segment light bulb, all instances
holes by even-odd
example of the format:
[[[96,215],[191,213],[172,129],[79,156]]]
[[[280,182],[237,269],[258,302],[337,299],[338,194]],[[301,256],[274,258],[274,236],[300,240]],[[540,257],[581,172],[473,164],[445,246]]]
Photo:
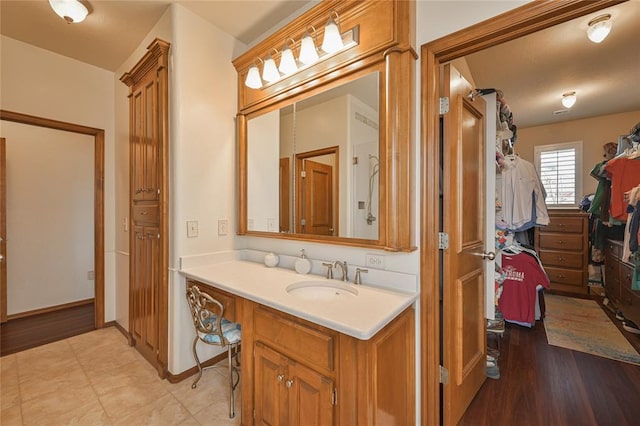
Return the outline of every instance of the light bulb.
[[[308,31],[305,32],[302,38],[300,51],[300,55],[299,59],[303,64],[308,65],[315,63],[319,58],[319,56],[316,47],[312,38]]]
[[[344,45],[338,24],[336,22],[331,15],[325,27],[324,37],[322,45],[322,50],[328,53],[334,53],[342,49]]]
[[[263,72],[262,76],[264,80],[270,83],[275,82],[280,79],[280,75],[277,68],[274,60],[270,53],[266,60],[264,61]]]
[[[295,59],[292,51],[286,43],[282,51],[279,68],[278,68],[280,72],[286,75],[292,74],[297,71],[297,67]]]
[[[50,5],[56,14],[62,18],[68,23],[78,23],[83,21],[86,17],[88,13],[87,8],[83,4],[76,0],[49,0]]]
[[[603,41],[608,35],[612,27],[611,15],[607,14],[606,15],[602,15],[595,18],[589,22],[589,26],[587,30],[587,35],[590,40],[595,43],[599,43]]]
[[[258,89],[262,87],[262,82],[259,71],[258,66],[254,64],[250,67],[245,80],[245,85],[250,88],[254,89]]]
[[[576,94],[575,92],[567,92],[562,95],[562,103],[565,108],[570,108],[575,104],[577,99]]]

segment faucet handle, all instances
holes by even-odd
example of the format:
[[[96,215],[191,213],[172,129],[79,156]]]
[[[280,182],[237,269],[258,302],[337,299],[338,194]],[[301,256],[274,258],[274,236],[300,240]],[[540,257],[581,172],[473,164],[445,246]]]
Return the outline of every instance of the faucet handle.
[[[356,273],[354,279],[354,284],[361,284],[361,273],[367,273],[368,271],[368,269],[366,269],[356,268]]]
[[[329,263],[323,262],[322,265],[323,266],[327,267],[327,271],[326,276],[327,279],[332,279],[333,277],[333,263]]]

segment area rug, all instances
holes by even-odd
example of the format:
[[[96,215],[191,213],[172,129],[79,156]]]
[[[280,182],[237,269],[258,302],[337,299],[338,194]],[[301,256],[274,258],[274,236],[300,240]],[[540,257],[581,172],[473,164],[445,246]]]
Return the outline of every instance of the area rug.
[[[549,344],[565,348],[632,364],[640,365],[640,356],[622,334],[596,302],[591,300],[544,294],[546,308],[544,324]]]

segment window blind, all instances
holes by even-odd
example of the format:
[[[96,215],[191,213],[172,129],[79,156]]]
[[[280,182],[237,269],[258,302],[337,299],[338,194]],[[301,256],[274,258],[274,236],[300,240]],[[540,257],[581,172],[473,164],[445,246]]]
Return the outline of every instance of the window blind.
[[[540,152],[540,168],[541,180],[547,194],[546,202],[549,204],[566,205],[574,205],[577,203],[576,190],[576,148],[567,148],[544,151]]]

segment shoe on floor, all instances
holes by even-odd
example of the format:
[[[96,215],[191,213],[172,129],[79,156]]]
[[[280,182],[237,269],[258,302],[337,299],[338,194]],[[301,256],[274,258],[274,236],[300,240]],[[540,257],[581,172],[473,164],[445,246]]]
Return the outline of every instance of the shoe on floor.
[[[627,319],[623,322],[623,329],[627,331],[634,334],[640,334],[640,329],[636,324],[631,321]]]
[[[621,312],[618,308],[615,312],[615,316],[617,320],[624,321],[625,319],[625,317],[623,315],[622,310]]]
[[[500,372],[497,364],[495,361],[491,361],[487,360],[486,373],[487,377],[491,378],[492,379],[496,379],[496,380],[500,378]]]

